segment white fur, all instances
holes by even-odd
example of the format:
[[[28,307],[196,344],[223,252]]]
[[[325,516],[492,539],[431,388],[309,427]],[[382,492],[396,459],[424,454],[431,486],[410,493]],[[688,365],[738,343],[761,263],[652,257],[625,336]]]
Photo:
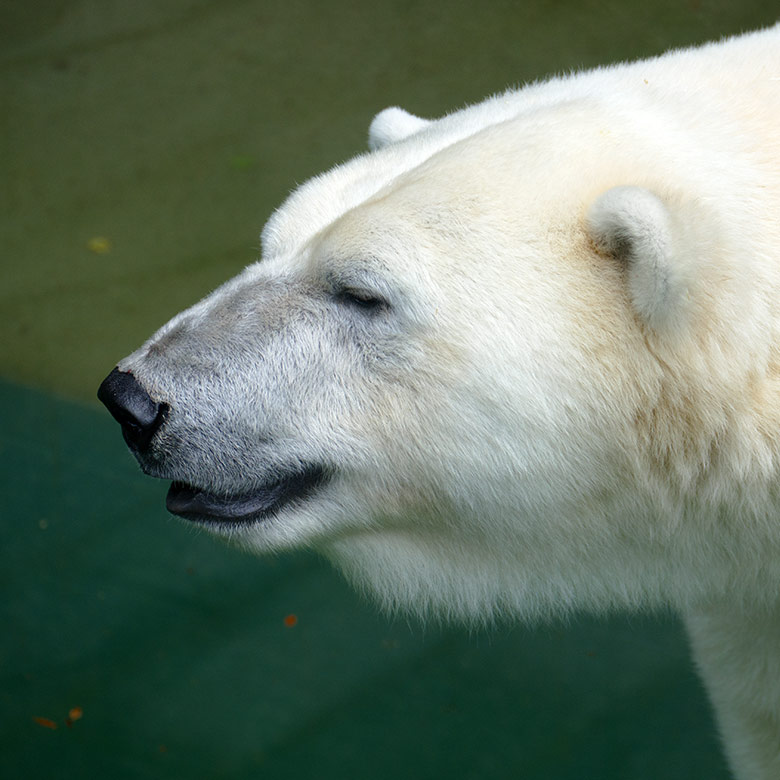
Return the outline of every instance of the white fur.
[[[633,303],[639,315],[657,329],[682,325],[680,315],[684,308],[684,298],[687,286],[685,279],[685,255],[675,256],[675,238],[670,216],[664,204],[654,195],[645,189],[629,186],[618,186],[610,189],[597,198],[588,213],[588,229],[597,246],[626,263],[629,288]]]
[[[535,84],[430,122],[391,108],[373,122],[369,141],[374,150],[302,185],[271,218],[263,231],[263,260],[167,325],[119,367],[132,372],[171,412],[153,444],[150,472],[228,495],[251,491],[298,463],[325,463],[334,474],[326,486],[258,523],[215,529],[259,552],[307,545],[320,550],[386,606],[473,620],[560,614],[570,610],[672,606],[686,616],[699,665],[712,696],[735,775],[742,780],[777,780],[780,771],[780,265],[780,26],[770,30],[633,64],[606,68]],[[350,303],[345,289],[386,302],[371,314]]]
[[[398,107],[389,107],[376,115],[369,127],[368,140],[369,147],[372,151],[408,138],[427,126],[430,122],[411,114]]]

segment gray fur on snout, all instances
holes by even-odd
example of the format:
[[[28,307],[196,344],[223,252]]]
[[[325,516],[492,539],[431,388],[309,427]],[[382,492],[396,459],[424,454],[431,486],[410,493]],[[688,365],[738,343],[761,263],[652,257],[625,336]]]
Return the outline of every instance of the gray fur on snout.
[[[342,450],[343,427],[335,423],[345,415],[345,397],[330,390],[336,374],[342,379],[350,374],[357,357],[354,343],[337,333],[342,323],[333,318],[331,302],[301,281],[262,278],[229,284],[164,327],[145,346],[121,364],[121,369],[132,371],[154,397],[171,405],[168,419],[152,445],[147,459],[150,472],[158,476],[179,480],[222,495],[245,493],[305,463],[331,465],[333,449]]]

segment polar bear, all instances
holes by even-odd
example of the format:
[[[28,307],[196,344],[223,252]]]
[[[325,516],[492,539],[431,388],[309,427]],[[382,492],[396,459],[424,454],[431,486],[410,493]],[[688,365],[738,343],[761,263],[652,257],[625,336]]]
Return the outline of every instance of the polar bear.
[[[479,622],[498,614],[529,618],[585,609],[643,608],[670,605],[684,616],[734,772],[742,780],[778,780],[780,769],[780,25],[764,31],[644,61],[556,78],[503,94],[431,122],[390,107],[371,123],[368,152],[304,184],[272,215],[262,234],[262,259],[163,327],[110,374],[99,390],[145,473],[171,482],[168,510],[258,552],[306,546],[320,551],[384,605]]]

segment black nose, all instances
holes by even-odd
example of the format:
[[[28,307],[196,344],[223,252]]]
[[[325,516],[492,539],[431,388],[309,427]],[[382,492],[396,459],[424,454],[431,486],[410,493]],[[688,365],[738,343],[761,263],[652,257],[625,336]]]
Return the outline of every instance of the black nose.
[[[122,372],[115,368],[100,385],[97,395],[99,400],[104,404],[112,415],[121,425],[124,438],[130,448],[139,452],[146,449],[154,434],[162,423],[169,408],[167,404],[155,402],[131,373]]]

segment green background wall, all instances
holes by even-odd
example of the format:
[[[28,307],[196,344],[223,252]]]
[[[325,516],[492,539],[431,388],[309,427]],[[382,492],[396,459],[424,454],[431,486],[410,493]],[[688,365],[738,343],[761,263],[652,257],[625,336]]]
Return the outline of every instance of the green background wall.
[[[635,780],[727,777],[703,693],[692,671],[680,627],[672,618],[585,618],[572,624],[537,627],[504,626],[477,634],[389,619],[358,599],[323,563],[306,555],[260,560],[227,548],[165,515],[163,485],[142,478],[94,394],[101,377],[160,324],[256,258],[261,224],[296,183],[362,150],[371,116],[391,103],[431,117],[544,74],[642,56],[772,23],[778,14],[775,2],[726,0],[467,2],[253,0],[40,0],[32,4],[0,2],[0,526],[0,776],[11,778],[494,778]]]

